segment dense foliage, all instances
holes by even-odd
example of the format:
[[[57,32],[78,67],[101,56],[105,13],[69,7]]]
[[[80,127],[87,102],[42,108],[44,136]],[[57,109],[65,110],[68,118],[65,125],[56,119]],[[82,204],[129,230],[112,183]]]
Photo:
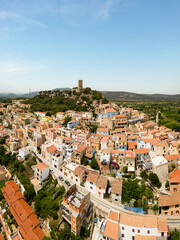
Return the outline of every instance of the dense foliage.
[[[93,158],[91,161],[90,165],[91,167],[92,168],[96,170],[99,170],[99,166],[97,160]]]
[[[95,99],[98,103],[102,98],[102,103],[106,103],[109,101],[104,97],[103,97],[102,93],[97,91],[91,90],[90,88],[86,88],[79,92],[75,90],[67,90],[63,91],[59,90],[49,91],[43,91],[33,98],[26,100],[25,103],[32,104],[31,109],[32,107],[32,111],[43,111],[48,112],[48,115],[53,115],[58,112],[63,112],[69,110],[81,111],[94,110],[94,108],[92,104]]]
[[[153,193],[151,188],[145,184],[145,183],[143,180],[140,184],[137,179],[133,180],[129,179],[127,180],[123,180],[122,193],[122,203],[129,204],[132,200],[133,199],[135,200],[133,204],[134,207],[143,207],[144,203],[143,204],[143,199],[149,199],[153,198]],[[146,202],[145,203],[146,205]]]
[[[52,216],[54,220],[58,218],[57,214],[57,210],[58,212],[60,206],[59,204],[60,198],[61,200],[65,192],[65,190],[64,186],[60,186],[59,188],[56,187],[49,191],[48,192],[48,187],[49,187],[54,184],[56,185],[56,183],[53,183],[52,179],[50,179],[49,184],[39,191],[38,192],[35,199],[35,210],[36,214],[45,219],[50,216]],[[57,193],[57,195],[55,199],[53,198],[53,194],[56,193]]]
[[[180,233],[176,228],[175,230],[171,232],[170,237],[171,240],[179,240],[180,238]]]
[[[149,175],[149,179],[153,185],[159,188],[161,187],[161,182],[160,182],[158,177],[157,174],[153,173],[150,173]]]
[[[12,174],[16,174],[21,183],[24,187],[25,189],[24,196],[26,197],[26,201],[30,204],[33,200],[35,196],[35,192],[34,187],[30,182],[30,181],[26,174],[23,172],[25,168],[23,164],[23,163],[16,159],[16,155],[15,154],[7,153],[6,152],[5,148],[2,146],[0,146],[0,165],[4,165],[5,166],[9,169]]]

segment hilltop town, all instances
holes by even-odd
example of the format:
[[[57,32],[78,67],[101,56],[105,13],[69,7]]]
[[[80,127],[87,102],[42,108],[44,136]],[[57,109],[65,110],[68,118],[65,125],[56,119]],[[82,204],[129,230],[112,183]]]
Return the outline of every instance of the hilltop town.
[[[78,87],[68,90],[43,91],[31,99],[12,99],[9,103],[0,101],[0,235],[0,239],[17,240],[40,239],[90,239],[97,240],[102,239],[121,240],[155,240],[176,239],[172,236],[178,236],[180,228],[180,133],[176,132],[149,119],[148,115],[135,109],[124,107],[108,100],[99,91],[94,91],[89,88],[83,88],[83,81],[79,80]]]

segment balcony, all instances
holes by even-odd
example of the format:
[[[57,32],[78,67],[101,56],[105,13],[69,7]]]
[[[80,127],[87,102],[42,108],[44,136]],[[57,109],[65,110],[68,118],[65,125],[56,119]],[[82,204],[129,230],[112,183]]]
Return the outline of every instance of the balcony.
[[[66,211],[62,210],[62,216],[70,225],[71,223],[71,216],[66,213]]]

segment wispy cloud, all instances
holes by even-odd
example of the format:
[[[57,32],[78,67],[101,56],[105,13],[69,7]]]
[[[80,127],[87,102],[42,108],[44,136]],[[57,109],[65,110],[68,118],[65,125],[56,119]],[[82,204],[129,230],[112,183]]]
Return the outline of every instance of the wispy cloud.
[[[120,0],[107,0],[105,1],[101,4],[100,5],[95,15],[96,17],[104,20],[107,20],[110,15],[113,8],[120,2],[122,1]]]
[[[9,19],[10,19],[23,22],[29,24],[37,25],[41,26],[45,26],[45,24],[43,24],[43,23],[32,18],[17,14],[12,12],[4,11],[0,11],[0,19],[4,20]]]
[[[5,2],[4,7],[0,12],[0,19],[5,20],[9,19],[21,22],[25,22],[27,24],[42,26],[45,26],[45,23],[41,21],[41,16],[46,22],[46,16],[50,17],[59,21],[62,19],[67,23],[69,23],[73,26],[77,26],[84,21],[84,16],[86,22],[89,21],[89,22],[93,20],[100,21],[108,20],[112,13],[118,5],[128,0],[38,0],[40,1],[34,0],[29,1],[19,0],[10,0]]]

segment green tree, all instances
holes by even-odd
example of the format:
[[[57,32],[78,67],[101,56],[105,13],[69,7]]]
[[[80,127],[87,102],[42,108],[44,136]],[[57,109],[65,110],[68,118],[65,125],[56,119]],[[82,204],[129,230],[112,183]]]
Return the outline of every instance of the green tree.
[[[89,125],[90,131],[92,133],[96,133],[98,126],[94,125]]]
[[[24,195],[26,199],[27,202],[31,202],[34,198],[36,195],[34,188],[35,187],[31,184],[27,187],[26,188],[26,189],[24,193]]]
[[[99,166],[97,161],[94,157],[94,159],[92,159],[90,164],[91,168],[96,169],[94,170],[99,170]]]
[[[115,178],[116,177],[116,173],[112,173],[111,176]]]
[[[144,195],[145,195],[147,199],[149,199],[153,198],[153,192],[151,188],[149,187],[145,190]]]
[[[179,240],[180,238],[180,233],[175,227],[175,230],[170,233],[170,239],[173,240]]]
[[[67,124],[70,120],[71,121],[72,118],[68,116],[64,119],[64,126],[68,127],[67,126]]]
[[[148,176],[145,170],[143,170],[143,172],[142,170],[140,174],[141,178],[142,178],[146,180],[148,177]]]
[[[58,230],[59,226],[59,222],[56,220],[50,220],[49,225],[51,229],[51,230],[56,231]]]
[[[0,144],[5,144],[6,143],[6,139],[3,137],[1,138],[0,139]]]
[[[153,185],[159,188],[161,187],[161,184],[157,175],[158,174],[152,173],[149,174],[149,179]]]
[[[88,166],[89,161],[85,158],[82,159],[82,164],[86,166],[87,164]]]
[[[128,172],[128,167],[126,166],[123,167],[123,172],[126,173]]]

